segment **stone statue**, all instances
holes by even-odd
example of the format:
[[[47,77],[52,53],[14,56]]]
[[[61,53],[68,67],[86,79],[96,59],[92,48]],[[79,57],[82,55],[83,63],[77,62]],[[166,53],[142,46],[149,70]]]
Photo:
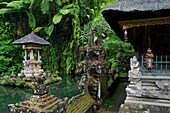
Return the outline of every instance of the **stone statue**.
[[[130,59],[130,64],[131,70],[138,70],[139,72],[140,68],[139,65],[140,67],[140,65],[138,61],[137,60],[136,56],[134,56],[134,57]]]
[[[126,88],[127,95],[136,96],[140,97],[142,93],[141,89],[142,87],[141,79],[142,75],[142,73],[140,71],[140,65],[138,61],[137,60],[136,56],[134,56],[134,57],[130,59],[130,64],[131,70],[129,70],[128,74],[129,80],[131,85]]]

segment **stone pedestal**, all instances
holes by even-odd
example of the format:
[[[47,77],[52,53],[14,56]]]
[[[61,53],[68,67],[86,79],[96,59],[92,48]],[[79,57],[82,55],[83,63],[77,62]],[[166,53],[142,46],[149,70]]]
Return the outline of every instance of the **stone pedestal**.
[[[43,69],[41,69],[40,65],[42,61],[38,61],[34,60],[30,62],[26,60],[23,61],[24,65],[24,70],[20,71],[22,72],[18,74],[19,77],[24,76],[25,77],[29,77],[38,76],[39,74],[44,72]]]

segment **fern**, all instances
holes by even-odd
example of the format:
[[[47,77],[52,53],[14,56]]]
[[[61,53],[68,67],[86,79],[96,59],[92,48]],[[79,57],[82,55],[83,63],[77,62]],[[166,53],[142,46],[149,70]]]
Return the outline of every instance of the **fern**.
[[[47,14],[49,11],[49,0],[42,0],[41,5],[41,10],[43,14]]]
[[[36,26],[36,21],[34,16],[32,12],[31,12],[26,13],[28,14],[29,20],[29,25],[33,30]]]
[[[4,8],[0,9],[0,14],[10,13],[14,10],[11,8]]]
[[[30,3],[35,0],[21,0],[22,2],[26,3]]]
[[[20,8],[24,7],[23,2],[21,1],[13,1],[9,3],[8,2],[7,7],[12,7],[16,9],[22,9]]]
[[[56,4],[59,6],[63,5],[62,4],[61,0],[56,0]]]

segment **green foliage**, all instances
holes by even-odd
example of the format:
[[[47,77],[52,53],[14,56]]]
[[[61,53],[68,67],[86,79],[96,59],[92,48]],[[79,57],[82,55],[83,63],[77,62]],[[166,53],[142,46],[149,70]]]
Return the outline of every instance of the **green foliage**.
[[[1,84],[6,85],[4,84],[8,84],[7,80],[2,80]]]
[[[0,52],[2,52],[0,55],[0,61],[3,63],[0,63],[0,73],[5,72],[9,74],[14,70],[20,72],[22,65],[22,58],[24,54],[23,50],[18,46],[10,45],[13,41],[31,32],[32,29],[35,29],[36,34],[50,42],[50,47],[44,47],[41,53],[42,67],[45,71],[49,69],[52,73],[58,70],[62,73],[70,74],[75,71],[78,57],[78,47],[85,45],[87,42],[87,40],[91,27],[94,26],[95,34],[95,42],[97,42],[97,34],[99,30],[102,34],[102,39],[110,37],[115,37],[112,31],[101,15],[101,9],[117,0],[107,0],[103,1],[99,0],[90,1],[84,0],[27,0],[8,0],[10,1],[0,2],[0,14],[2,18],[0,19],[0,23],[2,23],[0,33]],[[108,61],[113,62],[114,60],[110,58],[108,56]]]
[[[50,37],[52,32],[53,32],[54,27],[53,23],[52,25],[50,25],[48,29],[48,33],[47,33]]]
[[[16,85],[19,86],[22,84],[22,81],[16,81]]]
[[[8,2],[7,7],[11,7],[16,9],[20,9],[24,6],[22,1],[13,1],[9,3]]]
[[[54,24],[58,24],[61,20],[63,16],[60,14],[56,14],[53,18],[53,22]]]
[[[33,31],[38,32],[44,27],[38,27]]]
[[[21,64],[18,64],[18,62],[21,62],[21,59],[17,59],[16,56],[22,57],[22,54],[19,54],[20,50],[21,50],[20,47],[12,45],[12,42],[15,36],[15,29],[12,28],[15,28],[15,24],[13,23],[10,24],[9,20],[6,20],[6,21],[1,18],[0,21],[1,26],[0,33],[0,73],[5,72],[7,73],[5,74],[10,74],[11,72],[15,70],[16,71],[21,68]]]
[[[65,9],[60,9],[59,12],[64,15],[68,14],[68,13],[71,11],[67,9],[63,10]]]
[[[49,10],[49,5],[50,7],[49,2],[49,0],[42,0],[41,5],[41,10],[43,14],[48,14]]]
[[[3,8],[1,9],[0,10],[0,14],[10,13],[14,10],[13,9],[7,8]]]
[[[54,76],[52,75],[51,74],[50,81],[53,81],[54,80]]]
[[[26,13],[28,14],[29,20],[29,25],[33,30],[36,26],[36,21],[34,16],[32,12],[31,12]]]

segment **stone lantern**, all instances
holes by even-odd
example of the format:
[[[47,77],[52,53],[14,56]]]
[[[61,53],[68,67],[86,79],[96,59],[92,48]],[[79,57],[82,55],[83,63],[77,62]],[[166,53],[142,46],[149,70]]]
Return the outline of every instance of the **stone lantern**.
[[[23,60],[24,66],[24,70],[22,70],[20,74],[18,74],[19,77],[23,76],[28,77],[38,76],[40,73],[44,72],[43,69],[41,69],[40,65],[42,61],[41,60],[40,51],[42,48],[42,46],[47,46],[51,44],[47,41],[34,34],[34,32],[31,32],[31,33],[13,42],[12,44],[17,45],[21,45],[23,50],[25,50],[25,56],[23,58],[25,59]],[[36,53],[38,53],[38,57],[37,55]]]

